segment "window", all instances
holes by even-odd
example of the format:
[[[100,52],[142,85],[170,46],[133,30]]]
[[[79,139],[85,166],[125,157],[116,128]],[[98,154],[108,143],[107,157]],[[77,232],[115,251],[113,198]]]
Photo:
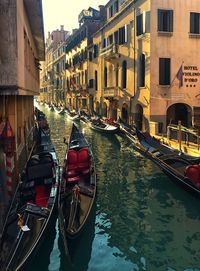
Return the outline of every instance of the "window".
[[[94,58],[98,57],[98,44],[95,44],[93,48],[93,54]]]
[[[137,16],[136,19],[136,35],[138,36],[144,34],[145,32],[146,16],[146,12],[143,12],[143,13]]]
[[[93,88],[94,86],[94,79],[90,79],[89,82],[89,88]]]
[[[159,61],[159,84],[162,85],[170,85],[170,60],[171,62],[170,58],[160,58]]]
[[[137,36],[138,36],[142,34],[143,34],[143,14],[139,14],[141,15],[138,15],[136,19],[137,25],[137,34],[136,32]]]
[[[200,34],[200,13],[196,13],[192,12],[190,14],[190,33],[195,34]]]
[[[114,33],[114,40],[115,44],[118,44],[119,42],[119,32],[117,31],[115,32]]]
[[[173,10],[164,10],[158,9],[158,31],[165,32],[173,32]]]
[[[113,35],[109,35],[108,39],[108,43],[109,45],[113,43]]]
[[[98,90],[98,73],[95,69],[95,90]]]
[[[109,8],[109,17],[110,19],[113,15],[113,8],[112,4]]]
[[[85,107],[87,106],[87,100],[86,99],[82,99],[82,106]]]
[[[122,88],[126,88],[127,84],[127,62],[125,61],[123,61],[122,66]]]
[[[105,37],[103,40],[102,47],[105,48],[107,47],[107,41]]]
[[[128,37],[127,32],[127,28],[128,30],[127,25],[126,25],[123,27],[119,28],[119,45],[123,44],[127,42],[127,35]]]
[[[139,85],[140,87],[144,87],[145,85],[145,54],[141,54],[140,57],[140,80]]]
[[[92,59],[92,52],[90,50],[89,55],[89,60],[91,63]]]
[[[85,70],[85,83],[86,85],[88,81],[87,74],[87,70]]]
[[[119,0],[115,1],[114,6],[114,13],[117,13],[119,10],[119,5],[118,1]]]
[[[107,88],[107,67],[105,67],[104,70],[104,87]]]

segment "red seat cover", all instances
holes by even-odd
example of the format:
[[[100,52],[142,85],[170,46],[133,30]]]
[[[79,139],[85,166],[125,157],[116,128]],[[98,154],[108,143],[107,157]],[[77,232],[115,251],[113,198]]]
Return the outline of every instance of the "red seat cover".
[[[87,148],[82,148],[84,149],[79,150],[78,155],[78,167],[80,172],[84,174],[89,173],[90,166],[91,162],[90,161],[90,157],[89,152]]]
[[[51,189],[50,187],[47,187],[43,185],[39,185],[35,187],[36,197],[35,196],[35,201],[36,205],[40,206],[41,207],[46,207],[48,202],[49,197]]]
[[[190,165],[186,167],[186,171],[185,173],[186,177],[187,177],[196,185],[198,184],[199,187],[200,181],[200,166],[198,165]]]
[[[67,166],[68,170],[74,169],[78,168],[78,153],[74,150],[70,150],[68,151],[67,162]]]

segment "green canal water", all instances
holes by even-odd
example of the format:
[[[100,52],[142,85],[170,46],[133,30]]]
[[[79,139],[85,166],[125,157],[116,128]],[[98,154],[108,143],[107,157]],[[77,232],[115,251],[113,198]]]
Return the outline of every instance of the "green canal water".
[[[71,246],[72,262],[65,255],[62,242],[57,223],[54,230],[44,242],[32,265],[33,269],[29,267],[27,271],[35,270],[40,271],[146,271],[200,271],[200,201],[180,187],[175,184],[166,176],[150,161],[138,154],[127,140],[117,135],[109,137],[91,130],[87,125],[80,123],[79,126],[91,145],[95,159],[98,179],[98,190],[95,208],[82,235]],[[61,165],[65,154],[65,146],[63,142],[63,137],[69,138],[72,122],[65,116],[60,116],[53,112],[49,112],[44,106],[38,107],[46,114],[51,128],[51,135],[57,151]]]

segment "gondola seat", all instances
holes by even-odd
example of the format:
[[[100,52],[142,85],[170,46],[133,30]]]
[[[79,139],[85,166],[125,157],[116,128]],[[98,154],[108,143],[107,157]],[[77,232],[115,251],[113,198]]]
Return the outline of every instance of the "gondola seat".
[[[41,207],[46,207],[48,202],[49,196],[50,196],[51,186],[39,185],[35,187],[35,193],[36,191],[35,200],[36,205],[40,206]]]
[[[200,165],[190,165],[186,167],[185,176],[191,180],[196,186],[198,188],[200,188]]]
[[[81,148],[83,149],[79,150],[78,155],[78,167],[81,174],[85,175],[89,174],[91,165],[91,161],[88,149],[86,148]]]
[[[75,182],[79,182],[80,180],[79,172],[78,167],[78,153],[74,150],[69,150],[67,158],[67,173],[66,171],[67,182],[73,183]]]

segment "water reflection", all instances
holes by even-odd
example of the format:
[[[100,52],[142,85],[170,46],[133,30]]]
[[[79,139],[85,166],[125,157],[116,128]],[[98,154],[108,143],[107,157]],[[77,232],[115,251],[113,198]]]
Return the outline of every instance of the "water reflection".
[[[93,206],[88,222],[82,233],[78,238],[74,240],[68,241],[69,257],[65,256],[65,251],[63,245],[62,238],[60,235],[59,242],[59,247],[61,254],[61,260],[60,271],[66,270],[71,271],[87,271],[89,267],[89,263],[91,258],[92,250],[92,244],[94,239],[95,233],[95,229],[96,209],[96,204],[94,204],[95,206]]]
[[[183,270],[192,271],[200,271],[200,249],[199,244],[200,240],[199,221],[200,208],[199,204],[199,200],[175,184],[167,177],[150,161],[146,159],[133,150],[129,142],[117,135],[114,137],[107,137],[93,131],[85,125],[80,123],[80,128],[84,130],[85,135],[92,147],[96,163],[98,182],[97,204],[96,211],[96,220],[95,227],[89,230],[91,236],[87,233],[74,245],[73,256],[73,266],[71,268],[60,244],[58,248],[60,254],[61,260],[58,270],[62,271],[67,270],[75,270],[80,271],[85,270],[94,271],[127,271],[138,270],[161,271]],[[64,136],[69,138],[72,122],[65,117],[56,115],[52,112],[47,112],[48,117],[52,131],[52,138],[54,142],[60,158],[61,163],[65,154],[65,147],[62,142]],[[53,261],[58,259],[51,255],[50,268]]]

